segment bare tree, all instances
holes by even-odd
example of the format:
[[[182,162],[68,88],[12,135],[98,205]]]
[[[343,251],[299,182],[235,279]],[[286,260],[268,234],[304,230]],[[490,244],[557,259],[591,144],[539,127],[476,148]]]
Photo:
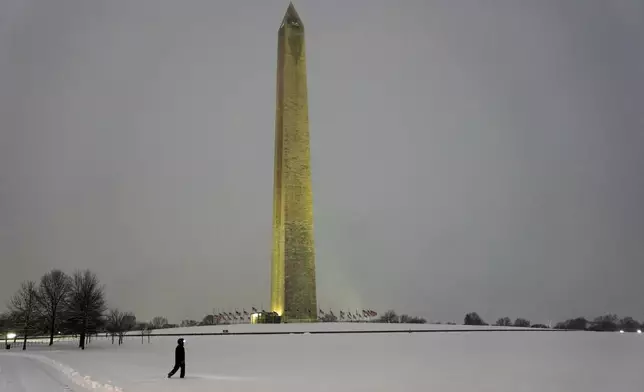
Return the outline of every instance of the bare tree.
[[[107,323],[108,330],[111,334],[112,338],[112,344],[114,344],[114,337],[118,336],[118,343],[120,346],[123,342],[123,338],[125,333],[133,329],[136,324],[136,318],[133,313],[127,312],[122,312],[117,309],[112,309],[109,313]]]
[[[133,313],[129,312],[125,312],[122,319],[121,330],[119,336],[119,344],[122,344],[124,335],[135,328],[137,324],[136,317]]]
[[[123,313],[116,309],[111,309],[107,317],[107,330],[110,334],[112,339],[112,344],[114,344],[114,339],[116,335],[120,332],[121,322],[122,324]],[[120,340],[119,343],[120,345]]]
[[[476,312],[466,314],[463,325],[477,325],[475,326],[487,325],[483,320]]]
[[[388,310],[380,317],[379,322],[386,323],[399,323],[399,318],[395,311],[391,310]]]
[[[26,350],[27,338],[38,317],[39,311],[39,306],[38,295],[36,289],[36,283],[32,281],[27,281],[22,283],[20,288],[11,299],[8,306],[13,318],[17,323],[22,325],[23,333],[23,350]]]
[[[421,317],[411,316],[404,314],[400,316],[399,321],[400,323],[415,324],[424,324],[428,321],[427,320]]]
[[[43,314],[47,321],[50,334],[50,338],[49,345],[52,346],[57,325],[58,318],[68,299],[71,289],[71,280],[67,274],[59,270],[53,270],[42,276],[38,290],[38,298]]]
[[[621,319],[618,324],[618,328],[627,332],[634,332],[640,329],[641,325],[638,321],[635,320],[631,317],[626,317],[622,319]]]
[[[497,326],[511,326],[513,325],[511,320],[509,317],[505,317],[503,318],[499,318],[494,325]]]
[[[215,316],[211,314],[209,314],[204,317],[201,323],[203,325],[214,325],[215,323]]]
[[[166,324],[167,326],[168,322],[167,318],[159,316],[152,318],[151,324],[153,329],[162,329]]]
[[[530,321],[522,318],[517,318],[514,322],[514,326],[517,327],[522,327],[526,328],[530,327],[531,324]]]
[[[80,335],[79,348],[85,349],[85,340],[89,327],[95,325],[105,310],[104,288],[100,283],[96,275],[89,270],[75,272],[72,278],[72,286],[69,305],[70,316],[79,326]]]

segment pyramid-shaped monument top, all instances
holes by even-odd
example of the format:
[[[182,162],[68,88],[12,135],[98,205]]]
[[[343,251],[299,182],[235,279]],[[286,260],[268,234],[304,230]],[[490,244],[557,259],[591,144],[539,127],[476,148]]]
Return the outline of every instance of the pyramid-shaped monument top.
[[[292,2],[289,5],[284,17],[282,21],[281,27],[285,25],[295,26],[299,27],[303,27],[303,24]]]

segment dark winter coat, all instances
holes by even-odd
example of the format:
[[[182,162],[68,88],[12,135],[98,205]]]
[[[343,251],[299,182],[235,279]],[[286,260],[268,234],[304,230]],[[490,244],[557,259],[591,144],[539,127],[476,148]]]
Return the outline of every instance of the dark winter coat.
[[[175,352],[175,363],[179,364],[184,362],[185,360],[185,350],[183,344],[180,344],[176,347]]]

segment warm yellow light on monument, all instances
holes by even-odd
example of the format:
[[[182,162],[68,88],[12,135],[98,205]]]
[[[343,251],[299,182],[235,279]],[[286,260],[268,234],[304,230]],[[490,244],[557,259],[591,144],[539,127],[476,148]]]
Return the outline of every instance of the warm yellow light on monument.
[[[271,277],[271,310],[282,316],[284,321],[291,320],[312,321],[317,320],[317,312],[315,274],[315,254],[313,232],[313,200],[311,182],[310,157],[310,140],[308,122],[308,107],[304,26],[294,7],[290,4],[278,31],[277,102],[276,107],[273,227],[273,247]]]

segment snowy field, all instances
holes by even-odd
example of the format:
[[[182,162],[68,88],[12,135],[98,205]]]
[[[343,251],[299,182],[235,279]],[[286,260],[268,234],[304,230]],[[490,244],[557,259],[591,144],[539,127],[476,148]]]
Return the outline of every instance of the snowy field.
[[[33,345],[24,353],[17,349],[0,354],[0,392],[70,391],[122,391],[127,392],[208,391],[426,391],[547,392],[551,391],[582,392],[613,390],[640,390],[644,382],[642,359],[644,355],[644,335],[611,333],[534,331],[527,332],[388,333],[378,334],[327,334],[192,336],[186,338],[187,379],[167,379],[166,375],[172,366],[176,337],[152,337],[150,343],[136,335],[127,337],[123,346],[111,345],[111,339],[94,339],[84,352],[78,350],[74,343],[62,341],[51,347]],[[362,329],[379,330],[419,328],[438,329],[463,329],[459,326],[432,325],[344,324],[286,325],[239,325],[189,328],[157,331],[167,333],[221,332],[224,327],[232,332]]]

